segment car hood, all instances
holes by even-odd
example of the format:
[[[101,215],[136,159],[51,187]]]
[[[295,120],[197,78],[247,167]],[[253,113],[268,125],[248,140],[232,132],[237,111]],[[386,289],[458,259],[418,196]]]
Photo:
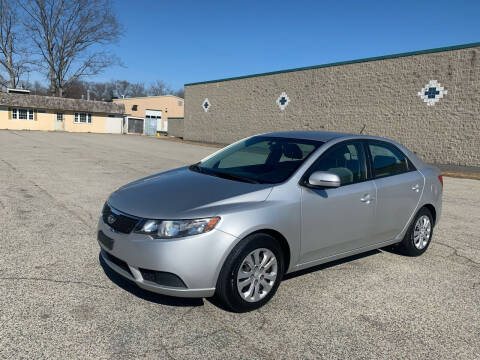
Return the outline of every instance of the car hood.
[[[192,171],[187,166],[143,178],[123,186],[110,195],[108,202],[112,207],[125,213],[139,217],[153,219],[183,219],[214,216],[219,215],[221,211],[230,206],[236,207],[245,203],[260,202],[266,200],[272,188],[272,184],[253,184],[225,179]]]

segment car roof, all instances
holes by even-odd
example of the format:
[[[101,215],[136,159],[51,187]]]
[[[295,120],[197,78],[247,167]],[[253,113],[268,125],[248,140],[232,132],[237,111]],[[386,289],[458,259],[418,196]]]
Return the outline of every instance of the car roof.
[[[354,134],[335,132],[308,131],[288,131],[286,132],[275,132],[262,134],[262,136],[280,137],[289,138],[309,140],[313,140],[317,141],[326,142],[337,138],[341,138],[361,137]]]
[[[276,132],[261,134],[261,136],[279,137],[297,139],[301,139],[317,141],[325,143],[334,140],[341,141],[342,138],[349,139],[368,139],[388,142],[399,148],[414,164],[418,168],[422,168],[427,165],[411,151],[402,145],[390,139],[376,136],[359,134],[353,134],[337,132],[303,131],[289,131],[287,132]]]

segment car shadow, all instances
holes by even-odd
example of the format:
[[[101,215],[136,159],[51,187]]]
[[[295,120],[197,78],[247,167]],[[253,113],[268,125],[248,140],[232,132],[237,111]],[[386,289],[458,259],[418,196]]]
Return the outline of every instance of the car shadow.
[[[204,299],[200,298],[187,298],[173,297],[154,293],[140,288],[133,282],[118,274],[110,268],[99,254],[99,261],[106,275],[111,281],[124,290],[129,292],[135,296],[144,300],[155,303],[169,306],[186,307],[191,306],[189,307],[204,306]],[[315,266],[302,270],[287,274],[284,276],[283,281],[287,281],[294,278],[329,268],[377,254],[381,253],[381,250],[389,250],[381,248],[383,249],[377,249],[366,252]],[[217,307],[226,311],[231,311],[215,297],[205,298],[205,300]]]
[[[107,265],[99,253],[99,262],[108,278],[115,284],[124,290],[143,300],[163,305],[181,307],[187,307],[204,306],[203,298],[185,298],[175,297],[158,294],[142,289],[130,280],[125,278],[114,271]]]
[[[383,248],[379,249],[381,250],[390,253],[398,255],[402,255],[402,253],[397,243],[393,245],[387,246]]]
[[[318,265],[312,267],[287,274],[283,277],[283,281],[284,281],[314,272],[322,270],[336,266],[353,261],[363,258],[381,253],[381,251],[377,249],[369,251],[344,258]]]

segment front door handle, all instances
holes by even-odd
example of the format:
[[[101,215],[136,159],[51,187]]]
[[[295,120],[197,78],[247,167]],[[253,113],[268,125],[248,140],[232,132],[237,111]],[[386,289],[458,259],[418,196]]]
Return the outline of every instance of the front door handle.
[[[370,194],[365,194],[361,199],[360,197],[360,201],[365,202],[363,203],[369,204],[375,199],[373,198],[372,198]]]

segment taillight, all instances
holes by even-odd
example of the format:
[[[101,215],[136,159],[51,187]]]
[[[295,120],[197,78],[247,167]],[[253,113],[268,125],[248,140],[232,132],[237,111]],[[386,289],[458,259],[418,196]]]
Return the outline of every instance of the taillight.
[[[439,174],[438,179],[442,186],[443,188],[443,177],[444,176],[440,175]]]

